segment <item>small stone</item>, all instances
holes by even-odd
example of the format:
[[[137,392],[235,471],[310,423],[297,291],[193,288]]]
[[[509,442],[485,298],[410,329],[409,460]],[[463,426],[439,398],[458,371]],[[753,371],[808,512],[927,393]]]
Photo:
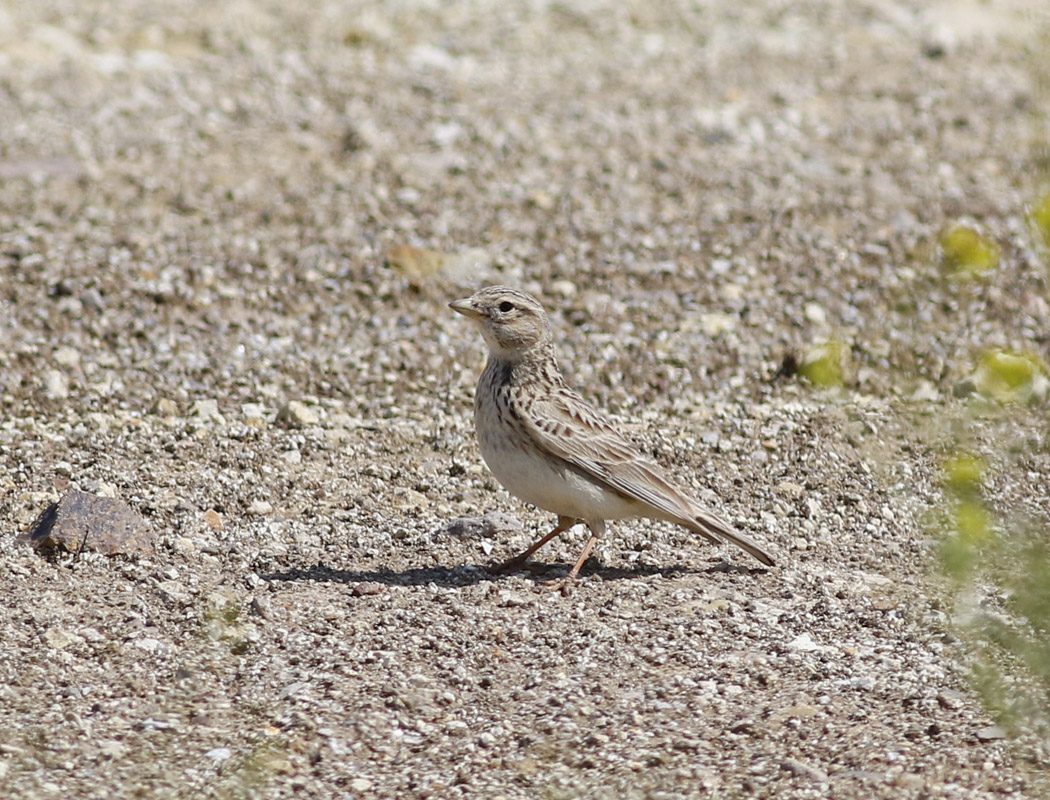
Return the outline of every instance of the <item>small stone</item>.
[[[355,583],[351,590],[352,596],[357,597],[375,595],[379,594],[386,588],[384,584],[373,581]]]
[[[280,408],[277,414],[277,422],[293,428],[305,427],[318,425],[320,421],[319,414],[301,401],[292,400]]]
[[[807,632],[801,634],[787,644],[789,648],[800,652],[814,652],[824,649],[823,646],[814,641],[811,635]]]
[[[435,124],[431,130],[431,142],[439,147],[445,148],[450,147],[463,135],[464,131],[463,126],[455,122]]]
[[[83,306],[96,312],[101,312],[105,310],[105,303],[103,298],[99,291],[95,289],[87,289],[80,296],[80,300]]]
[[[154,404],[151,410],[153,414],[164,417],[174,417],[178,415],[178,406],[176,402],[169,398],[159,398]]]
[[[797,704],[782,709],[772,714],[771,719],[779,720],[791,718],[808,719],[815,717],[821,712],[819,706],[804,704]]]
[[[154,638],[146,638],[133,640],[132,644],[147,653],[154,654],[166,649],[162,642]]]
[[[509,591],[501,591],[498,596],[500,607],[511,608],[526,606],[532,604],[533,601],[529,598]]]
[[[214,509],[210,509],[203,514],[204,523],[213,530],[223,530],[224,526],[221,514]]]
[[[53,399],[63,399],[69,397],[69,382],[65,374],[57,370],[52,369],[47,371],[44,376],[44,387],[46,395]]]
[[[806,319],[815,325],[824,327],[827,323],[827,317],[826,312],[822,306],[814,302],[810,302],[805,305],[804,312]]]
[[[795,499],[800,499],[806,491],[802,485],[792,482],[785,481],[778,484],[776,488],[779,491]]]
[[[527,200],[530,205],[541,210],[548,211],[552,210],[555,206],[556,202],[555,198],[548,192],[541,189],[531,191],[527,195]]]
[[[116,740],[102,740],[98,745],[100,755],[109,758],[118,758],[123,756],[127,750],[127,746],[121,742]]]
[[[254,427],[260,427],[265,423],[266,415],[266,411],[263,405],[255,403],[246,403],[241,405],[241,412],[244,422],[248,425]]]
[[[444,534],[466,538],[492,538],[506,534],[515,534],[524,532],[523,525],[515,518],[502,512],[488,512],[480,517],[463,517],[452,520],[445,528]]]
[[[930,381],[922,380],[913,393],[911,399],[916,402],[935,402],[939,400],[940,396],[935,386]]]
[[[190,408],[189,415],[200,421],[216,422],[220,425],[225,425],[225,419],[219,410],[217,400],[208,398],[195,401]]]
[[[350,781],[350,787],[353,791],[360,792],[367,792],[372,788],[373,782],[366,778],[355,778]]]
[[[710,337],[714,337],[722,333],[733,330],[736,326],[737,318],[727,314],[719,312],[709,312],[701,315],[700,319],[701,327],[706,336]]]
[[[977,392],[977,383],[972,375],[959,380],[953,387],[953,395],[957,398],[963,398],[971,396]]]
[[[431,503],[424,494],[415,490],[404,487],[395,487],[392,493],[392,497],[396,507],[402,510],[416,510],[428,508]]]
[[[550,287],[552,292],[561,296],[562,298],[569,299],[575,296],[578,290],[576,285],[570,281],[566,280],[557,280],[552,283]]]
[[[204,757],[219,763],[226,761],[232,757],[233,751],[227,747],[218,747],[208,751]]]
[[[158,583],[157,587],[158,591],[164,599],[171,603],[180,604],[187,604],[191,601],[192,596],[187,587],[177,581],[172,580],[169,580]]]
[[[81,637],[74,634],[61,628],[49,628],[43,635],[44,641],[48,646],[57,650],[61,650],[78,643],[82,641]]]
[[[975,734],[977,739],[982,742],[988,742],[1006,739],[1008,736],[1006,729],[998,725],[993,725],[979,729]]]
[[[93,551],[108,555],[137,553],[145,555],[154,551],[155,536],[147,521],[121,500],[72,490],[42,512],[28,532],[19,537],[17,541],[32,545],[35,549],[61,547],[71,552]]]
[[[55,350],[52,357],[56,364],[69,368],[74,368],[79,366],[81,358],[80,352],[71,347],[63,346]]]
[[[782,770],[789,772],[797,777],[808,779],[814,782],[821,783],[828,781],[828,774],[819,769],[792,758],[786,758],[780,765]]]
[[[945,690],[937,694],[938,704],[943,708],[950,710],[955,710],[961,707],[965,701],[966,697],[963,693],[955,690]]]
[[[249,514],[256,516],[264,516],[273,512],[273,508],[272,504],[264,500],[253,500],[250,504],[247,510]]]
[[[950,54],[955,50],[958,44],[958,37],[953,29],[944,23],[933,26],[925,32],[921,44],[923,55],[931,59],[938,59]]]
[[[272,607],[270,599],[264,595],[258,595],[253,597],[249,605],[249,612],[264,619],[272,619]]]

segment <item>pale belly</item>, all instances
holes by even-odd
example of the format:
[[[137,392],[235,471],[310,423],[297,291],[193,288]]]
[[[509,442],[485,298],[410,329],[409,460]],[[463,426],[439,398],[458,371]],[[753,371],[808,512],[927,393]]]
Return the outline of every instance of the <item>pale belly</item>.
[[[508,491],[520,499],[561,516],[591,521],[620,519],[639,515],[639,505],[589,480],[560,461],[546,459],[537,454],[517,447],[509,446],[506,436],[478,436],[482,457],[493,474]]]

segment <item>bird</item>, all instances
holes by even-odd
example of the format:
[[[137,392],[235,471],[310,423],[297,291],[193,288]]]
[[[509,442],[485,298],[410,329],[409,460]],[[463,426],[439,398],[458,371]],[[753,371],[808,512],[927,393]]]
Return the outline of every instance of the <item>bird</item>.
[[[477,290],[472,296],[451,302],[448,307],[468,318],[479,330],[488,348],[487,361],[476,388],[474,406],[476,435],[483,460],[500,483],[520,500],[557,515],[556,527],[521,553],[495,567],[502,573],[520,568],[538,550],[560,534],[583,522],[590,534],[577,560],[560,586],[564,594],[573,583],[610,521],[638,517],[673,522],[716,543],[731,542],[767,566],[774,566],[774,559],[765,549],[706,508],[675,483],[660,466],[648,459],[601,413],[568,386],[558,366],[550,322],[542,304],[531,294],[498,284]]]

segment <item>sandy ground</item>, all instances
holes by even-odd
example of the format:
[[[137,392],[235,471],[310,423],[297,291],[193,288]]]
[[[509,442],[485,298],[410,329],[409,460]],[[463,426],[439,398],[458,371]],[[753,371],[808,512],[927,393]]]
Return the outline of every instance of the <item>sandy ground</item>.
[[[5,797],[1036,798],[1050,757],[1036,738],[1003,739],[967,682],[969,651],[951,624],[951,599],[934,566],[940,460],[961,445],[982,451],[999,468],[988,502],[1046,521],[1046,405],[1018,408],[990,424],[953,393],[987,346],[1048,351],[1048,270],[1024,217],[1046,182],[1047,17],[1037,4],[892,2],[240,3],[44,2],[0,5],[0,706],[0,781]],[[703,500],[778,554],[772,570],[660,523],[616,524],[569,599],[541,588],[568,568],[583,540],[578,532],[539,554],[537,571],[493,578],[483,567],[522,548],[552,521],[504,493],[482,466],[474,440],[470,404],[484,345],[447,302],[491,281],[523,287],[544,298],[568,379]],[[159,542],[151,556],[39,555],[14,540],[43,509],[71,488],[121,497],[148,520]],[[938,258],[938,232],[963,221],[1000,247],[1000,267],[979,281],[950,280]],[[845,386],[818,390],[781,367],[830,338],[848,354]],[[515,518],[492,528],[449,525],[490,511]]]

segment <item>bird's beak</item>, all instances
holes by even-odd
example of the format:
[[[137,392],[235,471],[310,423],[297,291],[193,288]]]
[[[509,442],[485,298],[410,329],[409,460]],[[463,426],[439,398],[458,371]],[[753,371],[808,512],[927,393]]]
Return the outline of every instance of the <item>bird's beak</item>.
[[[449,307],[458,312],[472,319],[479,319],[482,315],[473,305],[469,298],[465,298],[450,302]]]

